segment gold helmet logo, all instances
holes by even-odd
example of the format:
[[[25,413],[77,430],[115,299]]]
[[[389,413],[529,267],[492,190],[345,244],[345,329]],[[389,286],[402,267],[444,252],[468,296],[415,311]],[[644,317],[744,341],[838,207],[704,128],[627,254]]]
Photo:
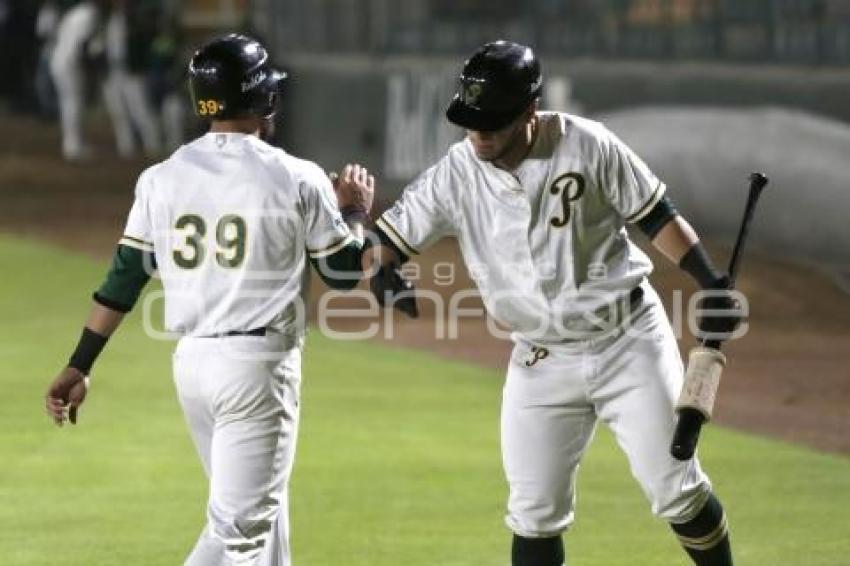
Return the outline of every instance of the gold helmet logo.
[[[472,106],[476,105],[481,95],[482,91],[482,85],[478,83],[473,83],[465,86],[463,93],[463,100],[465,104]]]

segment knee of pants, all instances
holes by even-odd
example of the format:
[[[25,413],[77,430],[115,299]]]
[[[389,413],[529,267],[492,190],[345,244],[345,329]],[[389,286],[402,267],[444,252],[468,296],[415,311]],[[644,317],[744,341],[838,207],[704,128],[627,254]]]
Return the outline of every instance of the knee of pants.
[[[554,490],[550,493],[546,493],[531,489],[527,490],[517,489],[512,485],[508,506],[508,512],[505,518],[506,525],[514,533],[525,538],[537,538],[557,536],[566,530],[572,523],[574,519],[573,505],[574,501],[572,491]]]
[[[676,482],[660,483],[652,488],[648,494],[651,502],[652,513],[656,516],[669,522],[678,523],[687,521],[693,518],[705,504],[711,492],[711,485],[708,479],[701,471],[697,470],[688,477],[684,483],[680,480]]]

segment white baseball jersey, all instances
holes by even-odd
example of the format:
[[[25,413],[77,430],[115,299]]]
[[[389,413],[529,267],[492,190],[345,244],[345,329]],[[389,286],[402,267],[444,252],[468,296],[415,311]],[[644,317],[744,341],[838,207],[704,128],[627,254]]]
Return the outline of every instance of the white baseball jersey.
[[[542,342],[562,340],[567,335],[592,331],[596,326],[586,315],[595,312],[604,319],[608,305],[626,297],[653,269],[647,256],[628,240],[624,224],[642,219],[662,197],[666,188],[639,157],[600,123],[563,113],[538,112],[538,131],[528,157],[511,173],[478,158],[468,138],[452,146],[446,156],[407,187],[398,202],[381,217],[377,224],[402,251],[412,256],[444,236],[454,236],[491,316],[521,335]]]
[[[310,162],[295,158],[249,134],[209,133],[178,149],[169,159],[146,170],[139,178],[135,198],[121,244],[153,252],[165,292],[165,322],[167,330],[191,336],[205,336],[272,326],[284,331],[303,332],[305,282],[307,275],[305,256],[319,258],[336,252],[354,239],[340,215],[330,181],[321,168]]]

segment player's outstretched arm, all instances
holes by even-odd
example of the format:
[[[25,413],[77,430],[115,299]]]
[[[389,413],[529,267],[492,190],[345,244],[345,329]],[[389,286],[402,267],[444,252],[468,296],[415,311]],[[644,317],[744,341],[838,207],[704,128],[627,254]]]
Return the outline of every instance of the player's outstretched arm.
[[[434,165],[419,175],[403,190],[401,196],[375,221],[375,231],[368,240],[367,247],[372,246],[364,255],[364,273],[370,281],[371,290],[380,305],[396,308],[414,318],[418,316],[415,290],[411,282],[406,280],[401,271],[401,266],[411,257],[420,253],[445,236],[457,236],[457,205],[454,200],[456,196],[465,186],[466,179],[456,175],[459,168],[451,156],[447,155]]]
[[[321,252],[310,254],[310,261],[324,282],[330,287],[337,290],[350,290],[356,287],[362,277],[361,260],[365,230],[374,197],[375,181],[366,168],[356,164],[347,164],[340,175],[332,171],[329,175],[336,199],[334,209],[327,211],[329,220],[326,224],[327,230],[336,233],[344,244],[336,245],[331,253]],[[339,215],[347,227],[347,234],[337,234]]]
[[[378,226],[362,256],[363,271],[369,279],[371,291],[380,305],[385,306],[390,305],[413,318],[418,318],[418,308],[416,300],[415,287],[401,273],[401,265],[409,259],[391,241]]]
[[[335,192],[340,213],[354,236],[354,241],[333,253],[319,260],[311,259],[314,266],[326,284],[333,288],[345,290],[355,287],[364,274],[370,281],[370,288],[381,306],[391,305],[414,318],[418,316],[413,286],[401,276],[398,268],[405,259],[400,260],[398,255],[385,255],[386,261],[373,261],[374,254],[393,254],[391,249],[382,250],[375,233],[366,234],[365,228],[373,202],[375,189],[375,180],[365,167],[358,164],[347,164],[341,174],[331,173],[330,177]]]
[[[88,373],[111,335],[123,320],[124,314],[95,302],[86,322],[79,341],[66,367],[62,369],[49,387],[46,397],[46,411],[59,427],[67,420],[76,425],[78,409],[85,399],[88,387]]]
[[[732,333],[742,321],[735,301],[731,294],[729,278],[715,267],[709,255],[692,226],[677,212],[668,198],[664,197],[647,216],[638,222],[638,227],[651,239],[652,245],[670,260],[692,276],[703,290],[717,291],[702,302],[701,308],[728,312],[719,316],[704,317],[699,323],[700,332],[715,335]]]
[[[88,374],[112,334],[120,324],[125,314],[132,309],[155,266],[152,252],[127,245],[119,245],[116,250],[110,270],[103,284],[94,294],[94,304],[86,321],[78,343],[66,367],[62,369],[50,385],[45,400],[47,414],[61,427],[66,420],[76,425],[78,409],[85,399],[88,387]]]

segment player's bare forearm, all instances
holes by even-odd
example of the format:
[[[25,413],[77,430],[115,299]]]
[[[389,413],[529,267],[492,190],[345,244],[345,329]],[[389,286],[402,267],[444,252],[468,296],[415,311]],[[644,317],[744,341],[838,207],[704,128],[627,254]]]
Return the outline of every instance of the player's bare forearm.
[[[701,299],[701,308],[720,311],[731,311],[731,314],[706,318],[702,317],[699,324],[701,335],[723,335],[732,332],[741,321],[740,309],[729,292],[730,282],[728,277],[717,270],[695,231],[683,217],[676,215],[660,229],[652,241],[653,245],[667,257],[695,279],[703,289],[722,290],[723,294],[717,294]]]
[[[669,260],[678,265],[687,252],[699,241],[699,237],[689,223],[681,215],[677,215],[664,225],[652,240],[653,246],[657,249]]]
[[[675,214],[672,218],[661,226],[652,238],[652,245],[671,261],[693,277],[702,289],[724,289],[728,287],[728,278],[716,269],[710,257],[693,228],[682,216]]]
[[[95,302],[91,310],[85,323],[85,327],[98,334],[105,337],[109,337],[115,331],[122,321],[125,313],[117,311]]]

